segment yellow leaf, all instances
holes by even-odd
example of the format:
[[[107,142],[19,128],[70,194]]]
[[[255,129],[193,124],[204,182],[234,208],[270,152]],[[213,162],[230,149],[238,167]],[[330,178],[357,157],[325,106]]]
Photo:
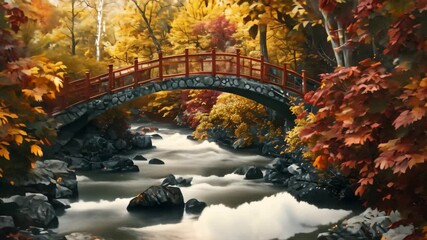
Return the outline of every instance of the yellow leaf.
[[[42,157],[43,155],[43,153],[41,147],[35,144],[34,143],[31,147],[31,153],[32,153],[36,156]]]
[[[16,135],[15,137],[15,141],[17,145],[21,145],[23,141],[23,139],[22,135]]]
[[[33,109],[38,113],[42,114],[46,114],[46,113],[43,109],[42,107],[34,107]]]
[[[40,69],[38,67],[34,67],[30,69],[31,73],[31,75],[34,75],[38,74]]]
[[[0,145],[0,156],[4,157],[6,160],[10,160],[10,154],[9,152],[4,146]]]
[[[58,72],[56,75],[61,78],[63,79],[64,77],[65,72]]]
[[[56,89],[59,93],[60,89],[61,87],[62,89],[63,85],[62,80],[58,77],[54,77],[52,80],[56,87]]]
[[[37,87],[33,89],[23,89],[22,91],[25,95],[29,97],[33,97],[36,101],[42,101],[43,94],[44,95],[48,93],[46,89]]]
[[[16,128],[12,128],[8,129],[8,134],[13,135],[20,135],[27,136],[27,132],[26,132],[23,130]]]

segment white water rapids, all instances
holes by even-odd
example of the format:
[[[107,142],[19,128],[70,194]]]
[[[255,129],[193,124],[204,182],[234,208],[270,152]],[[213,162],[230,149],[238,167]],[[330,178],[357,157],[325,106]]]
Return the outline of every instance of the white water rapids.
[[[159,124],[161,127],[158,132],[164,139],[153,139],[154,149],[140,151],[130,155],[131,159],[135,154],[141,154],[148,159],[158,158],[164,161],[166,165],[150,165],[145,161],[135,161],[141,171],[137,173],[113,173],[89,172],[79,175],[79,200],[72,204],[59,219],[59,227],[57,231],[62,233],[77,232],[88,232],[108,239],[127,240],[140,239],[161,240],[165,239],[208,240],[239,240],[286,239],[293,236],[297,233],[312,232],[322,225],[326,225],[336,222],[351,213],[349,211],[339,210],[321,209],[303,202],[296,201],[292,196],[278,188],[259,180],[244,180],[242,176],[231,174],[235,168],[246,165],[264,166],[273,160],[256,154],[252,151],[231,151],[220,147],[214,143],[190,141],[185,136],[191,133],[187,130]],[[186,201],[194,197],[209,204],[200,217],[184,213],[150,213],[140,214],[127,212],[126,207],[132,197],[142,192],[151,185],[159,185],[165,176],[171,173],[176,176],[193,177],[192,186],[180,188]]]

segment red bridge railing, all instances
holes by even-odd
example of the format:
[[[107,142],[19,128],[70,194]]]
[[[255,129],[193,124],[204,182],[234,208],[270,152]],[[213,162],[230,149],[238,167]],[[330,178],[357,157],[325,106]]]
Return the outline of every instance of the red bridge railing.
[[[58,97],[56,105],[53,111],[55,113],[60,112],[69,107],[88,100],[96,98],[105,94],[120,91],[129,88],[135,88],[141,85],[151,82],[157,82],[176,77],[186,77],[194,75],[210,75],[215,76],[220,75],[242,77],[252,79],[267,84],[271,84],[280,87],[284,90],[292,92],[302,97],[307,92],[320,86],[320,82],[314,79],[307,77],[304,70],[300,73],[287,69],[287,65],[280,66],[266,62],[263,57],[259,58],[254,58],[241,55],[239,50],[234,53],[217,52],[214,50],[204,53],[190,53],[187,48],[183,54],[170,56],[164,56],[160,52],[157,59],[140,62],[135,58],[134,65],[116,70],[113,69],[113,65],[109,65],[108,73],[96,76],[92,76],[87,72],[85,78],[71,81],[65,79],[63,89]]]

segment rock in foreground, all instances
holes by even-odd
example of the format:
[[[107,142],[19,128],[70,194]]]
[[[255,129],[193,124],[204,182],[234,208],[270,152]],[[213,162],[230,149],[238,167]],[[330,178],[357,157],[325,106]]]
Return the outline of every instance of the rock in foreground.
[[[183,196],[180,189],[175,187],[156,186],[152,186],[131,200],[127,208],[128,211],[141,210],[157,209],[172,208],[182,208],[184,205],[184,201]]]
[[[193,198],[193,199],[188,200],[185,205],[185,210],[187,213],[196,214],[200,214],[204,209],[207,205],[205,202],[201,202],[196,199]]]
[[[48,198],[46,196],[39,194],[30,194],[26,196],[14,196],[10,198],[10,202],[6,203],[0,204],[0,215],[12,216],[15,225],[21,227],[27,227],[32,226],[46,228],[57,227],[58,221],[55,211],[52,205],[48,202]]]

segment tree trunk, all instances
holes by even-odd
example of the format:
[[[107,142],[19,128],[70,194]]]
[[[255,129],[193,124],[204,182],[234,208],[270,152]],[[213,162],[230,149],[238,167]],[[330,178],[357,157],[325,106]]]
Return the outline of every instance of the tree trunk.
[[[144,10],[140,7],[136,1],[137,0],[132,0],[133,4],[134,3],[143,19],[143,20],[146,25],[149,35],[152,40],[152,41],[156,48],[157,52],[161,52],[162,50],[161,44],[160,43],[154,33],[154,31],[152,27],[150,22],[147,17],[146,14],[145,10]]]
[[[101,57],[101,52],[100,48],[102,33],[103,18],[104,0],[98,0],[97,15],[97,34],[95,42],[96,52],[96,61],[99,62]]]
[[[71,27],[70,31],[71,41],[71,55],[74,56],[76,55],[76,48],[77,42],[76,44],[75,29],[75,19],[76,15],[75,10],[75,0],[72,0],[71,3],[72,4],[71,9]]]
[[[322,13],[324,20],[325,23],[324,26],[327,34],[330,39],[330,40],[334,54],[337,64],[337,66],[343,66],[343,60],[341,54],[339,50],[339,45],[336,41],[334,37],[331,32],[331,29],[334,29],[330,21],[331,20],[329,15],[322,11]]]
[[[349,48],[346,44],[347,40],[347,37],[345,31],[346,31],[345,29],[339,21],[337,21],[338,32],[339,38],[340,47],[340,51],[342,51],[343,60],[344,64],[345,67],[349,67],[351,64],[351,52]]]
[[[266,62],[269,62],[269,58],[267,44],[267,25],[265,24],[260,24],[259,27],[260,45],[260,50],[261,54]]]

